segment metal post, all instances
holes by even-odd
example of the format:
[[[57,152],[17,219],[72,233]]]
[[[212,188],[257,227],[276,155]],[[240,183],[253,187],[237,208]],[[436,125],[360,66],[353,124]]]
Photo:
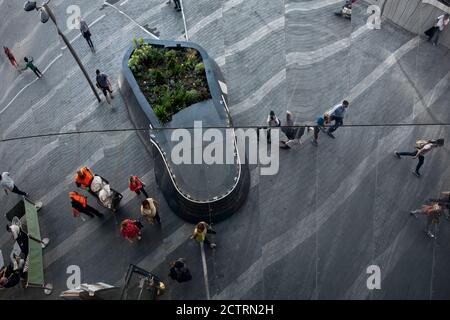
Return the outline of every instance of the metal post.
[[[81,61],[70,43],[63,33],[61,31],[58,26],[54,15],[46,2],[43,6],[49,16],[55,25],[58,33],[61,37],[71,53],[85,76],[88,82],[98,101],[101,102],[101,99],[96,89],[84,67]]]

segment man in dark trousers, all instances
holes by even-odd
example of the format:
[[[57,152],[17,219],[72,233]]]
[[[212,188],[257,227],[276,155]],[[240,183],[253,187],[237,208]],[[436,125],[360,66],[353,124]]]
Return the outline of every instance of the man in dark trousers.
[[[71,200],[72,210],[74,217],[76,217],[80,214],[78,213],[81,212],[91,217],[91,218],[95,216],[102,217],[103,217],[103,214],[99,212],[99,211],[92,207],[87,204],[87,197],[81,195],[76,192],[69,192],[69,196]]]
[[[101,73],[97,68],[96,73],[96,81],[97,87],[101,89],[109,105],[111,102],[108,97],[108,91],[111,98],[111,99],[115,99],[114,98],[112,94],[112,86],[110,81],[108,77],[105,73]]]
[[[30,61],[26,56],[24,59],[24,60],[26,63],[25,67],[22,69],[21,70],[23,71],[29,68],[29,69],[33,71],[37,77],[37,78],[41,78],[43,76],[41,72],[38,68],[38,67],[33,64],[34,59],[32,57]]]
[[[420,140],[416,141],[416,150],[412,152],[399,152],[397,151],[393,154],[399,159],[401,159],[401,156],[410,156],[414,159],[418,158],[418,163],[414,172],[412,173],[418,177],[422,176],[419,171],[423,164],[425,159],[425,154],[426,154],[435,148],[444,146],[444,139],[438,139],[436,140]]]
[[[337,130],[339,127],[343,125],[344,116],[346,111],[349,106],[349,102],[345,99],[342,103],[335,106],[333,108],[329,113],[330,121],[334,121],[334,125],[328,129],[327,134],[332,138],[336,138],[333,134],[333,132]]]

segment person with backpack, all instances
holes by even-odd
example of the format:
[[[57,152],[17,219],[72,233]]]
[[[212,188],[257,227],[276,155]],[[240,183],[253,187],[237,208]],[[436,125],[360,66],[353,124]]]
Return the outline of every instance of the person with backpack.
[[[425,154],[426,154],[435,148],[444,146],[444,139],[438,139],[436,140],[420,140],[416,141],[416,150],[412,152],[401,152],[395,151],[395,156],[399,159],[401,159],[401,156],[410,156],[414,159],[418,158],[418,163],[414,172],[412,173],[418,177],[422,176],[419,171],[423,164],[425,159]]]
[[[267,123],[269,127],[267,130],[267,143],[270,144],[271,142],[271,127],[279,127],[281,126],[281,122],[275,114],[274,111],[270,111],[269,115],[267,119]]]
[[[174,280],[180,283],[185,282],[192,280],[192,276],[183,258],[179,258],[179,259],[170,263],[169,277]]]
[[[217,233],[213,230],[211,228],[207,223],[202,221],[203,222],[200,222],[195,226],[194,231],[190,239],[194,239],[200,243],[204,243],[210,247],[212,249],[216,248],[216,243],[211,243],[207,237],[207,233],[211,234],[215,234]]]
[[[433,45],[437,45],[440,35],[448,25],[450,21],[450,14],[447,13],[447,14],[439,16],[437,19],[435,24],[431,28],[426,31],[425,32],[425,33],[428,37],[428,41],[431,41]]]
[[[433,232],[435,228],[435,226],[439,223],[439,219],[443,210],[443,207],[438,203],[432,203],[429,205],[423,205],[420,209],[414,210],[410,212],[411,215],[417,218],[418,213],[419,214],[423,214],[427,216],[427,223],[425,233],[431,238],[435,238],[435,232]]]

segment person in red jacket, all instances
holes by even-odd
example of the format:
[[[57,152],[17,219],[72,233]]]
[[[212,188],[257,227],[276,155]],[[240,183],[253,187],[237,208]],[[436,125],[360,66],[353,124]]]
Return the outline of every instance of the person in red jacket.
[[[136,238],[141,241],[141,232],[142,224],[136,220],[126,219],[122,221],[120,228],[120,232],[123,237],[131,243],[133,243],[135,238]]]
[[[145,185],[142,183],[138,177],[139,176],[130,176],[128,185],[130,190],[138,195],[140,195],[141,190],[142,192],[146,198],[150,198],[144,188]]]
[[[18,67],[18,65],[14,56],[10,50],[9,48],[4,46],[4,51],[6,55],[10,61],[10,62],[15,68],[19,70]]]

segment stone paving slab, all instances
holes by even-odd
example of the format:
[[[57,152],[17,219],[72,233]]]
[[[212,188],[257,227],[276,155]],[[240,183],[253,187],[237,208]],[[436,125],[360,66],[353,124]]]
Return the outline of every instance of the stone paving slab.
[[[407,212],[448,187],[448,147],[427,154],[421,180],[411,174],[416,160],[393,158],[392,151],[412,148],[417,137],[450,137],[446,126],[339,128],[334,141],[321,133],[318,149],[307,141],[298,148],[280,153],[280,170],[277,176],[258,176],[259,167],[252,167],[252,190],[243,208],[230,219],[215,226],[218,249],[214,252],[206,250],[210,298],[247,299],[448,299],[449,231],[447,220],[440,222],[437,241],[429,241],[423,233],[425,220],[411,218]],[[254,1],[196,1],[184,0],[188,32],[193,31],[192,40],[200,44],[221,64],[228,85],[230,107],[236,125],[261,125],[272,108],[282,120],[288,107],[300,121],[311,121],[346,95],[353,97],[346,124],[445,122],[447,118],[449,72],[448,51],[440,47],[434,47],[393,25],[384,22],[381,30],[362,32],[367,17],[364,1],[359,5],[351,22],[334,16],[339,1],[266,1],[263,6]],[[42,234],[49,234],[53,242],[45,251],[46,279],[55,285],[55,294],[47,298],[39,292],[18,288],[0,293],[1,299],[56,299],[59,292],[65,289],[67,265],[80,264],[84,281],[103,281],[120,285],[129,262],[159,274],[169,287],[164,299],[206,299],[200,247],[188,239],[192,226],[183,223],[168,208],[154,182],[153,163],[135,133],[112,134],[88,134],[2,142],[0,148],[3,170],[11,171],[19,186],[26,186],[34,198],[46,199],[41,220]],[[0,131],[3,136],[79,130],[129,128],[131,124],[121,97],[117,93],[113,110],[104,103],[98,105],[69,55],[65,52],[48,70],[46,78],[29,86],[0,117]],[[86,162],[109,179],[113,187],[125,192],[127,175],[134,174],[145,176],[149,193],[159,199],[163,227],[145,226],[143,242],[132,246],[119,237],[117,223],[120,217],[139,217],[139,199],[127,192],[118,218],[82,222],[71,217],[66,193],[74,187],[70,181],[75,169]],[[89,53],[83,39],[73,42],[90,71],[100,67],[116,79],[123,53],[133,37],[148,37],[146,33],[124,15],[110,7],[101,7],[102,1],[77,0],[90,21],[105,15],[94,27],[94,43],[100,48],[95,56]],[[25,14],[19,6],[9,4],[0,14],[8,24],[0,26],[0,35],[15,43],[32,32],[32,40],[19,42],[13,49],[22,54],[32,51],[44,67],[61,53],[60,42],[44,45],[56,35],[39,32],[44,26],[17,20]],[[140,24],[170,39],[182,37],[184,27],[180,16],[161,0],[131,0],[118,8]],[[0,109],[34,77],[27,72],[18,77],[3,60],[0,71],[8,81],[0,83]],[[186,257],[196,281],[186,284],[173,284],[167,278],[168,262],[181,256]],[[366,267],[377,263],[382,269],[382,291],[368,291]],[[7,254],[12,245],[9,235],[1,234],[0,249]],[[66,7],[64,1],[54,1],[55,10],[63,24]],[[0,196],[4,210],[13,206],[18,197]],[[46,183],[51,187],[43,186],[42,172],[51,172]],[[64,30],[70,38],[78,35],[76,30]],[[353,35],[348,47],[344,42]]]

